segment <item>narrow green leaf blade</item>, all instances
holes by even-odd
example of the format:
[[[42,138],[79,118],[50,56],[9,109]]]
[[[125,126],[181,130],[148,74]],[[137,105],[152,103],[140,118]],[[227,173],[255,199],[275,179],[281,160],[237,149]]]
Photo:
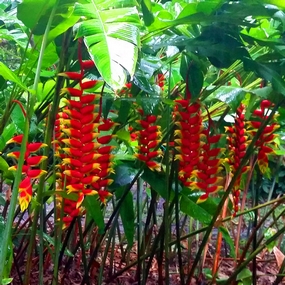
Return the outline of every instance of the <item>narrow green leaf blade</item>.
[[[20,87],[23,89],[28,91],[29,90],[27,86],[20,80],[16,74],[12,71],[2,62],[0,62],[0,75],[3,76],[4,79],[11,81],[15,83]]]
[[[131,247],[133,245],[135,230],[135,218],[133,200],[133,196],[131,192],[129,192],[126,197],[121,206],[119,211],[121,217],[124,230],[128,244]],[[117,199],[120,199],[124,190],[125,187],[120,187],[122,188],[117,189],[115,193]]]
[[[181,211],[193,218],[199,221],[204,224],[209,224],[211,221],[211,215],[201,207],[197,204],[184,195],[182,195],[180,203],[180,207]]]
[[[86,196],[83,203],[88,213],[94,221],[96,225],[97,225],[99,229],[99,233],[102,233],[104,230],[105,225],[104,220],[104,219],[100,203],[98,200],[98,196]]]

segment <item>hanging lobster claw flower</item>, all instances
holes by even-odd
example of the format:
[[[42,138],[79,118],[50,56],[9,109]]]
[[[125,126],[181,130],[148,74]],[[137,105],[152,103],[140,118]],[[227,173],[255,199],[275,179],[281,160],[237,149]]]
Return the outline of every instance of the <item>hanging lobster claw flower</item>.
[[[44,147],[47,147],[48,145],[44,143],[34,142],[36,143],[30,143],[27,145],[27,149],[28,151],[33,153],[38,151],[39,150]]]
[[[26,210],[31,200],[32,196],[32,187],[31,180],[29,177],[25,177],[20,183],[19,188],[19,200],[20,208],[22,212]]]
[[[81,97],[82,93],[83,95],[83,90],[75,88],[68,87],[66,88],[62,88],[61,91],[61,95],[66,94],[68,94],[74,97]]]
[[[11,157],[16,159],[17,160],[19,159],[20,155],[20,151],[13,151],[15,152],[11,152],[7,154],[7,157]],[[30,153],[28,150],[25,152],[24,158],[27,159],[29,157]]]
[[[82,80],[83,78],[83,74],[76,72],[61,72],[63,73],[58,73],[58,76],[62,76],[72,80]]]
[[[78,192],[83,190],[84,188],[84,184],[82,183],[78,183],[80,184],[70,184],[66,186],[67,191],[67,195],[68,194],[72,192]]]
[[[28,169],[26,172],[27,176],[32,179],[36,179],[47,173],[47,171],[39,169]]]
[[[28,171],[29,167],[27,165],[23,165],[22,169],[22,173],[26,173]],[[19,166],[15,165],[10,167],[7,169],[10,171],[16,171],[18,167]]]
[[[106,204],[107,200],[107,198],[112,196],[113,195],[109,192],[105,190],[99,190],[98,193],[100,201],[104,204]]]
[[[6,142],[6,145],[12,143],[14,143],[21,144],[23,139],[23,134],[15,136]]]
[[[37,166],[43,161],[48,158],[46,157],[48,156],[30,156],[32,157],[28,157],[26,160],[28,166],[32,166],[33,167]]]

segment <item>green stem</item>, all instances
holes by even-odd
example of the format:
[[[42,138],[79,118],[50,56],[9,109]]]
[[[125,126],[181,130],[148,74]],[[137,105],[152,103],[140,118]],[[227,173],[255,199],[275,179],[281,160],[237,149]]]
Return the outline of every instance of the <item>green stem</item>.
[[[81,218],[79,217],[77,217],[77,220],[79,232],[79,237],[81,246],[82,262],[83,260],[84,273],[86,277],[88,277],[88,271],[87,264],[86,251],[85,247],[83,234],[82,229]],[[89,279],[90,278],[86,278],[86,285],[90,285],[90,283]]]
[[[143,188],[142,179],[140,178],[138,178],[137,185],[137,252],[138,260],[140,260],[140,256],[142,255],[142,230],[142,202]],[[142,284],[141,283],[141,278],[142,266],[141,262],[138,262],[137,269],[137,273],[136,273],[138,285]]]
[[[53,285],[58,285],[58,276],[59,264],[61,259],[61,255],[60,251],[64,247],[62,244],[62,230],[63,224],[62,219],[64,215],[64,210],[63,212],[64,205],[64,201],[63,199],[61,206],[59,215],[57,215],[57,211],[55,211],[55,232],[54,241],[55,246],[54,257]],[[49,145],[53,137],[53,132],[56,115],[58,111],[58,108],[60,97],[59,98],[60,91],[63,86],[64,78],[60,76],[57,79],[57,81],[54,92],[55,95],[53,99],[52,108],[50,115],[49,114],[48,119],[45,142]],[[58,72],[62,72],[64,68],[64,65],[66,61],[66,52],[68,45],[70,41],[70,37],[69,33],[65,33],[63,38],[62,45],[62,52],[61,50],[60,60],[58,68]],[[53,163],[54,189],[56,189],[56,182],[55,175],[56,177],[55,165],[56,163],[54,159]],[[54,200],[55,210],[56,208],[56,194]],[[64,185],[66,182],[64,179]],[[56,222],[59,219],[59,223]],[[52,150],[55,152],[55,149]]]
[[[25,276],[24,283],[26,285],[30,284],[30,273],[32,269],[32,255],[35,244],[35,239],[37,231],[38,221],[39,214],[42,209],[43,199],[44,183],[45,179],[44,174],[40,179],[40,181],[37,193],[37,202],[35,208],[31,233],[27,256],[28,256],[26,267],[26,272]],[[51,26],[59,1],[56,1],[55,5],[54,5],[52,10],[44,33],[39,56],[33,88],[35,91],[37,93],[42,63],[45,49],[47,44],[48,36]],[[33,113],[36,96],[34,94],[31,98],[28,110],[28,115],[31,115]],[[43,268],[42,266],[43,260],[40,260],[40,267],[39,276],[43,275]],[[40,239],[39,243],[43,243],[43,233],[44,232],[40,231],[39,239]],[[46,161],[44,164],[46,168],[47,163]]]
[[[205,234],[201,244],[192,265],[186,284],[190,284],[190,282],[194,274],[196,267],[198,264],[202,255],[202,253],[208,241],[210,235],[213,229],[224,204],[232,189],[236,180],[240,174],[242,170],[249,158],[252,154],[253,153],[256,141],[258,140],[268,122],[272,119],[275,113],[282,101],[278,103],[280,104],[276,104],[270,115],[268,117],[262,124],[255,136],[252,140],[247,150],[245,155],[240,164],[230,183],[221,200],[214,215],[213,216],[211,221]]]
[[[4,272],[9,244],[11,240],[11,236],[13,224],[14,215],[17,204],[19,187],[21,179],[22,179],[22,169],[24,162],[25,158],[24,157],[26,152],[26,148],[28,140],[29,126],[29,120],[27,116],[25,122],[24,134],[21,146],[20,153],[20,157],[19,157],[17,170],[13,187],[12,196],[11,198],[9,211],[7,221],[3,235],[0,258],[0,280],[1,284],[4,277],[8,277],[9,276],[4,276]]]
[[[285,232],[285,227],[283,227],[275,234],[270,238],[262,245],[259,247],[249,255],[247,259],[237,268],[229,278],[227,281],[223,282],[220,283],[224,285],[228,284],[232,284],[230,283],[235,280],[237,275],[253,260],[256,256],[272,242],[276,240],[279,236]]]

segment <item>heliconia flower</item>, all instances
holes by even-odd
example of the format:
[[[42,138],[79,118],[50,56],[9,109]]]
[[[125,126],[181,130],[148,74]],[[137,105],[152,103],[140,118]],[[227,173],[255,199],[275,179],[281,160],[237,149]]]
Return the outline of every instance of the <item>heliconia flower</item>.
[[[68,138],[70,139],[62,139],[61,141],[66,145],[70,147],[77,148],[81,148],[82,146],[82,142],[81,144],[80,140],[72,138]]]
[[[259,138],[256,142],[255,145],[257,149],[258,154],[257,155],[257,163],[262,173],[266,172],[268,168],[268,155],[274,153],[274,140],[277,135],[273,133],[280,127],[275,121],[274,116],[270,122],[270,125],[265,126]],[[274,105],[268,100],[263,100],[260,104],[260,109],[254,111],[253,114],[254,119],[248,123],[249,128],[248,133],[253,137],[255,136],[258,130],[262,126],[262,122],[268,119],[268,109]]]
[[[200,152],[201,145],[200,145],[202,130],[202,116],[201,118],[200,103],[190,103],[190,100],[175,100],[176,103],[174,115],[176,119],[176,123],[175,123],[178,128],[175,132],[176,139],[173,141],[178,145],[175,149],[179,152],[175,157],[179,162],[179,178],[183,185],[189,185],[189,182],[192,178],[192,173],[195,169],[196,164],[199,160]],[[199,107],[195,108],[191,106],[199,106]],[[188,110],[192,110],[194,112],[189,112]]]
[[[82,108],[82,102],[75,100],[74,100],[63,98],[62,101],[64,103],[70,108],[74,108],[78,109]]]
[[[7,141],[6,145],[12,143],[14,143],[21,144],[23,139],[23,134],[15,136],[14,137]]]
[[[22,174],[27,172],[29,168],[29,166],[27,165],[23,165],[22,170]],[[7,169],[10,171],[16,171],[17,169],[17,165],[15,165],[10,167]]]
[[[103,118],[102,113],[102,99],[101,95],[86,93],[86,90],[95,87],[98,81],[85,78],[85,70],[95,66],[92,60],[82,61],[81,46],[83,40],[79,39],[78,57],[80,66],[80,73],[67,72],[58,75],[65,76],[72,80],[80,81],[76,88],[68,87],[62,89],[61,94],[68,97],[62,99],[66,106],[58,114],[54,129],[55,131],[55,146],[57,155],[59,159],[57,188],[60,192],[64,190],[77,196],[75,201],[58,197],[58,201],[64,201],[64,215],[65,228],[72,221],[73,217],[84,213],[82,203],[86,195],[94,195],[102,191],[102,196],[106,191],[108,194],[107,188],[113,181],[108,177],[113,170],[112,163],[113,156],[111,153],[115,147],[108,145],[115,136],[110,131],[118,124],[109,119]],[[101,134],[102,131],[110,133]]]
[[[43,161],[48,158],[46,157],[48,156],[31,156],[27,158],[26,161],[28,166],[33,166],[33,167],[37,166]]]
[[[103,136],[97,138],[98,143],[103,144],[108,144],[111,140],[111,139],[115,137],[115,135],[107,135]]]
[[[68,78],[72,80],[81,80],[83,79],[83,75],[82,73],[74,72],[61,72],[63,73],[58,73],[58,76],[63,76]]]
[[[165,77],[163,73],[159,73],[157,76],[156,82],[157,84],[161,89],[162,90],[164,90],[165,81]]]
[[[81,90],[82,88],[83,90],[92,88],[96,85],[98,81],[96,80],[87,80],[89,81],[81,82],[80,83]]]
[[[247,139],[245,127],[245,114],[244,116],[245,109],[245,105],[241,104],[237,109],[236,114],[234,125],[231,127],[227,127],[226,130],[229,134],[227,138],[228,142],[229,153],[228,158],[228,162],[230,166],[231,171],[231,175],[234,175],[237,170],[240,166],[240,164],[246,152],[247,144]],[[239,199],[241,187],[241,175],[247,171],[247,167],[243,167],[241,173],[237,178],[234,185],[232,190],[233,198],[233,216],[235,216],[238,210]]]
[[[24,211],[28,206],[32,198],[32,187],[31,180],[29,177],[25,177],[20,183],[19,188],[19,202],[21,210],[22,211]]]
[[[20,151],[13,151],[15,152],[11,152],[7,154],[7,157],[11,157],[17,159],[18,160],[20,156]],[[26,154],[25,157],[27,157]]]
[[[47,144],[36,142],[33,143],[27,143],[25,155],[25,159],[24,164],[22,168],[22,174],[26,177],[20,182],[19,189],[19,202],[21,211],[24,211],[28,206],[31,200],[32,196],[32,186],[31,179],[37,179],[41,176],[47,173],[45,170],[35,168],[31,168],[37,166],[48,157],[44,156],[30,156],[30,154],[36,152],[43,147],[47,147]],[[7,144],[14,143],[21,144],[23,139],[23,135],[17,135],[8,141]],[[13,157],[19,160],[20,150],[15,152],[7,153],[7,157]],[[15,165],[11,167],[10,166],[9,170],[17,170],[18,166]]]
[[[81,96],[83,92],[83,90],[75,88],[68,87],[70,88],[62,88],[61,91],[61,95],[66,94],[68,94],[75,97],[81,97]]]
[[[109,197],[113,195],[109,192],[105,190],[99,190],[98,193],[100,201],[104,204],[106,204],[107,200],[108,196]]]
[[[93,61],[91,60],[84,60],[83,62],[82,60],[80,64],[83,69],[90,69],[94,67],[95,65]]]
[[[223,179],[219,175],[222,160],[219,157],[223,149],[214,147],[212,146],[220,141],[221,135],[210,135],[209,129],[205,130],[202,122],[201,109],[201,105],[199,101],[191,103],[189,99],[183,99],[181,100],[175,100],[176,104],[174,112],[175,124],[177,128],[174,133],[175,137],[175,149],[178,153],[175,155],[175,159],[179,161],[179,169],[178,176],[183,185],[193,190],[199,190],[205,193],[200,196],[197,202],[199,203],[205,201],[209,195],[218,191],[223,188],[219,183]]]
[[[27,149],[28,151],[33,153],[38,151],[39,150],[43,147],[47,147],[47,144],[43,143],[35,142],[37,143],[30,143],[27,145]]]
[[[149,169],[159,171],[161,167],[159,163],[153,159],[162,155],[162,152],[155,150],[160,141],[161,132],[157,131],[161,128],[156,124],[157,116],[153,115],[144,115],[143,110],[138,110],[142,116],[142,120],[137,120],[142,129],[137,132],[138,142],[138,153],[134,155],[141,161],[144,162]]]
[[[47,172],[47,171],[39,169],[28,169],[26,172],[27,176],[32,179],[36,179],[43,175],[44,174],[48,173]]]
[[[89,104],[94,103],[94,101],[99,99],[101,98],[97,96],[99,95],[93,94],[83,94],[80,98],[80,102],[83,104]]]

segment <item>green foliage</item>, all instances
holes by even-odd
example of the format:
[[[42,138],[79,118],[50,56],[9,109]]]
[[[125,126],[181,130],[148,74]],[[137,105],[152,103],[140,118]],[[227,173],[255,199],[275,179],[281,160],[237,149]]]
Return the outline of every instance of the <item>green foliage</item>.
[[[116,2],[102,1],[93,1],[88,4],[83,4],[77,3],[75,6],[75,15],[87,17],[87,20],[81,22],[75,27],[77,39],[83,37],[91,57],[94,61],[99,72],[106,82],[115,90],[122,88],[127,79],[127,76],[133,76],[138,56],[139,43],[139,19],[137,10],[130,1],[122,1],[117,7]],[[109,9],[111,3],[114,9]],[[129,54],[126,59],[125,54]]]
[[[59,276],[71,269],[72,257],[80,258],[86,283],[99,270],[102,282],[109,282],[132,266],[136,266],[136,281],[147,280],[154,256],[159,269],[157,278],[171,284],[171,255],[173,250],[179,268],[181,284],[188,284],[203,265],[203,252],[209,242],[215,242],[210,237],[218,228],[217,249],[222,238],[229,249],[229,256],[238,259],[229,277],[220,279],[218,268],[204,271],[213,284],[236,281],[240,284],[250,284],[256,281],[246,265],[251,261],[253,273],[256,255],[264,249],[271,251],[278,238],[283,236],[285,227],[276,222],[284,213],[277,205],[284,203],[284,198],[275,195],[283,192],[284,118],[285,73],[284,58],[285,5],[281,1],[273,0],[228,1],[222,0],[201,1],[101,0],[25,0],[0,4],[0,164],[0,185],[15,184],[10,204],[8,193],[1,191],[0,202],[1,207],[0,230],[1,245],[0,284],[12,283],[10,272],[13,263],[28,272],[22,283],[29,284],[32,261],[39,276],[39,284],[43,284],[46,263],[53,266],[53,285],[57,285]],[[78,193],[73,189],[67,191],[64,179],[61,190],[57,181],[62,171],[74,170],[72,163],[66,159],[69,146],[62,152],[56,147],[61,139],[53,123],[65,125],[61,135],[76,139],[78,155],[72,157],[78,165],[88,165],[87,155],[98,149],[98,145],[87,154],[80,155],[82,141],[78,134],[86,136],[82,129],[90,126],[82,123],[90,114],[87,107],[82,115],[64,117],[70,110],[68,105],[80,104],[70,89],[96,95],[92,112],[102,118],[91,126],[91,132],[98,128],[97,123],[115,121],[115,126],[99,135],[115,135],[105,144],[115,146],[106,154],[113,158],[113,164],[107,164],[108,177],[100,177],[101,166],[93,165],[97,177],[83,189],[90,192],[100,180],[98,195],[84,195],[83,205],[76,204],[75,209],[78,224],[67,212],[78,200]],[[39,166],[47,173],[33,182],[29,215],[19,214],[16,208],[21,179],[27,174],[18,170],[15,175],[8,168],[18,162],[9,153],[20,148],[20,144],[5,144],[17,134],[23,134],[31,142],[43,142],[48,146],[38,152],[48,158]],[[262,100],[269,100],[275,104],[265,108],[280,115],[275,120],[281,126],[267,146],[273,149],[264,175],[255,167],[260,145],[255,144],[259,136],[264,135],[265,125],[255,131],[249,123]],[[248,140],[243,158],[233,174],[230,159],[235,148],[229,150],[229,133],[223,129],[232,127],[241,103],[245,105],[246,135]],[[218,155],[209,155],[208,163],[214,163],[214,157],[219,160],[219,179],[215,182],[220,186],[202,203],[196,203],[205,189],[197,186],[202,179],[198,170],[208,153],[217,147],[219,151]],[[192,130],[184,131],[180,120],[180,106],[175,100],[191,99],[191,103],[198,103],[199,109],[191,118],[201,120],[191,125],[187,119],[183,121]],[[197,147],[198,159],[192,154],[197,150],[181,148],[181,140],[196,135],[191,131],[201,123],[198,140],[204,143]],[[194,164],[187,187],[182,185],[183,170],[176,168],[187,158]],[[250,170],[243,174],[240,185],[241,194],[234,189],[238,174],[246,165]],[[81,87],[91,80],[99,80],[91,89]],[[67,134],[71,123],[78,124],[75,133]],[[245,236],[242,227],[249,228],[245,245],[239,238]],[[188,245],[188,261],[184,268],[182,258]],[[89,58],[96,64],[92,68],[82,67]],[[220,133],[222,138],[215,144],[208,141]],[[239,207],[236,219],[232,220],[232,208]],[[223,262],[218,250],[212,261]],[[66,71],[76,72],[77,80],[72,80]],[[23,152],[26,142],[22,146],[22,162],[30,156]],[[82,41],[81,54],[78,58],[78,38]],[[26,118],[16,101],[21,103],[28,114]],[[99,194],[102,190],[112,195],[112,199]],[[72,221],[62,230],[63,219]],[[137,196],[135,187],[138,180],[141,187]],[[153,168],[146,162],[155,162],[159,166]],[[144,140],[151,132],[154,139]],[[246,217],[249,212],[254,216],[249,221]],[[214,176],[205,172],[210,182]],[[269,113],[257,121],[265,121]],[[237,218],[243,227],[234,224]],[[36,244],[37,257],[33,253]],[[186,113],[192,111],[190,104]],[[273,124],[269,117],[267,125]],[[247,192],[254,187],[253,193]]]

